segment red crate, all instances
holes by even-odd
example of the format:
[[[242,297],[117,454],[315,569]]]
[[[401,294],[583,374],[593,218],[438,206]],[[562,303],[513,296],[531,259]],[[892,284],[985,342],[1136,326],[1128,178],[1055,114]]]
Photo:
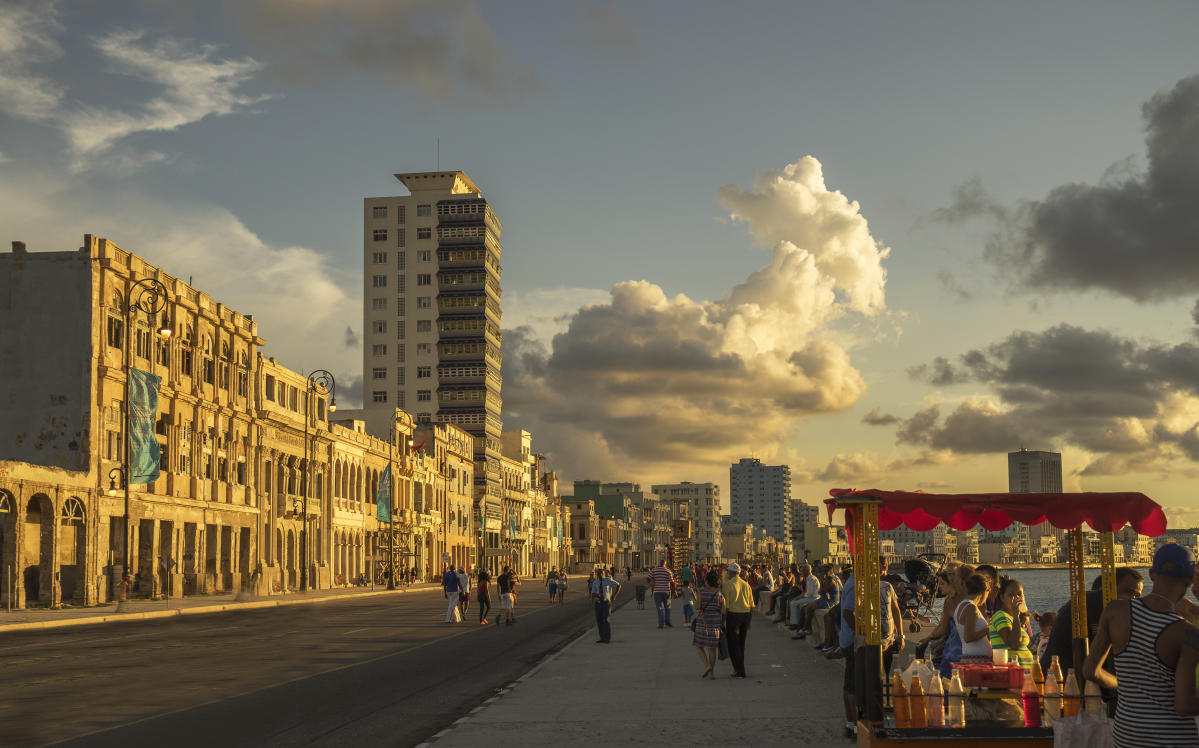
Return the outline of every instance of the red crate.
[[[959,672],[963,686],[972,687],[1014,691],[1019,691],[1022,686],[1025,673],[1024,669],[1016,664],[995,665],[990,663],[953,663],[952,668]]]

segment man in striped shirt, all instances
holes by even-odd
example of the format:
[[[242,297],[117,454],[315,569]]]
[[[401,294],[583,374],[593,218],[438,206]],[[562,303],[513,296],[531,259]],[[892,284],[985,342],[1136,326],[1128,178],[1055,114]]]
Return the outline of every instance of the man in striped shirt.
[[[648,580],[651,587],[658,616],[658,628],[662,630],[663,626],[672,627],[671,620],[671,597],[675,586],[675,582],[672,573],[666,566],[666,562],[662,561],[659,566],[652,569],[648,575]]]

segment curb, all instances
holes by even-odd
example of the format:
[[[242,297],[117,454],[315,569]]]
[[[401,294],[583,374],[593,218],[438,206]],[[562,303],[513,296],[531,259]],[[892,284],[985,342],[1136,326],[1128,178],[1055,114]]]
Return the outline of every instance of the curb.
[[[418,589],[396,590],[382,590],[342,595],[336,595],[314,598],[293,598],[283,597],[277,600],[261,600],[127,613],[115,613],[106,615],[4,624],[0,624],[0,633],[16,631],[39,630],[87,625],[137,621],[242,610],[318,604],[380,596],[441,589],[438,586]]]

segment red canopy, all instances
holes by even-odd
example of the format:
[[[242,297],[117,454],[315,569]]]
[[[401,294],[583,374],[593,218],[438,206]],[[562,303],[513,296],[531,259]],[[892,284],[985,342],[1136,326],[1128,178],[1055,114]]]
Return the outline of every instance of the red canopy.
[[[1138,534],[1156,537],[1165,533],[1167,525],[1166,517],[1158,504],[1143,494],[1134,492],[1100,493],[1034,493],[930,494],[919,492],[841,489],[832,489],[826,503],[830,516],[840,501],[857,497],[881,500],[878,530],[890,530],[902,525],[917,531],[929,531],[942,522],[955,530],[968,530],[978,525],[992,531],[1004,529],[1013,522],[1032,525],[1046,521],[1060,529],[1077,529],[1085,522],[1096,531],[1117,531],[1129,523]]]

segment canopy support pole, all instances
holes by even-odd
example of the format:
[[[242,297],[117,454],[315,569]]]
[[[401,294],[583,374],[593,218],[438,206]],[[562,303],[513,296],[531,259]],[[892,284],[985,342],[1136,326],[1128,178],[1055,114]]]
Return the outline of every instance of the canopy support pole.
[[[855,689],[859,709],[868,723],[881,723],[883,719],[883,703],[882,682],[884,677],[881,647],[881,617],[878,523],[878,510],[880,502],[867,500],[853,507],[855,597]]]
[[[1084,564],[1085,556],[1083,533],[1081,527],[1068,530],[1067,535],[1069,571],[1069,580],[1072,616],[1072,660],[1080,689],[1084,684],[1081,677],[1082,664],[1088,653],[1089,647],[1085,574]]]
[[[1103,602],[1104,608],[1116,598],[1114,532],[1109,531],[1100,533],[1100,542],[1099,546],[1100,554]]]

